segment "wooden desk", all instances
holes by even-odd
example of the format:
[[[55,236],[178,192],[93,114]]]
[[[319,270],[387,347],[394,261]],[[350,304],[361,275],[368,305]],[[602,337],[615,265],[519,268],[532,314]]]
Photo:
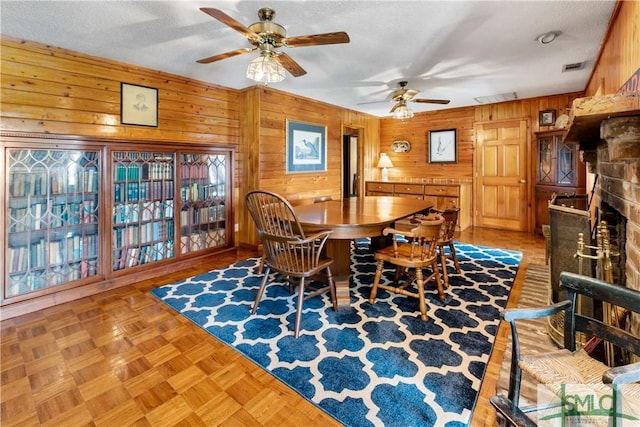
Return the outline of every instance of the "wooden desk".
[[[332,230],[333,232],[326,245],[327,255],[333,259],[334,263],[331,269],[336,284],[338,307],[343,308],[350,306],[349,286],[351,277],[350,260],[350,243],[352,239],[368,237],[375,238],[382,235],[382,230],[397,220],[414,214],[426,211],[433,205],[427,201],[408,198],[367,196],[358,198],[351,198],[298,206],[294,208],[297,215],[305,231],[312,232],[322,230]]]

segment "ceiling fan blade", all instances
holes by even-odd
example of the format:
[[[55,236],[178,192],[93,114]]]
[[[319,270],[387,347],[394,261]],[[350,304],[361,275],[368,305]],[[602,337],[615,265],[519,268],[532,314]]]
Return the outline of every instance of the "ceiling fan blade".
[[[402,105],[400,103],[396,103],[398,104],[395,104],[389,112],[390,113],[392,113]]]
[[[357,103],[357,105],[364,105],[371,104],[382,103],[386,103],[391,102],[388,100],[385,100],[381,101],[373,101]]]
[[[451,100],[433,99],[412,99],[411,102],[422,103],[444,104],[448,104],[450,101]]]
[[[349,43],[350,41],[348,34],[345,32],[334,32],[332,33],[328,33],[312,35],[300,36],[283,39],[282,43],[289,47],[295,47],[319,45]]]
[[[244,35],[246,37],[250,40],[256,42],[260,42],[261,38],[258,34],[248,28],[225,13],[217,9],[204,7],[199,9],[200,10]]]
[[[243,48],[216,55],[195,61],[202,64],[206,64],[224,59],[251,52],[258,48]]]
[[[278,62],[290,73],[295,77],[298,77],[306,74],[306,71],[296,62],[288,55],[285,53],[278,53],[275,57]]]

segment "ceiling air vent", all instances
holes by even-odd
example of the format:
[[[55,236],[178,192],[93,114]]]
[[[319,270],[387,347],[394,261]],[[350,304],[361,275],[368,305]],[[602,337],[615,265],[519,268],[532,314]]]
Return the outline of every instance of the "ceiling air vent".
[[[513,92],[506,93],[493,95],[479,97],[473,98],[480,104],[487,104],[492,103],[503,102],[517,99],[517,93]]]
[[[580,70],[580,69],[584,68],[585,62],[578,62],[576,63],[564,64],[563,67],[562,72],[567,72]]]

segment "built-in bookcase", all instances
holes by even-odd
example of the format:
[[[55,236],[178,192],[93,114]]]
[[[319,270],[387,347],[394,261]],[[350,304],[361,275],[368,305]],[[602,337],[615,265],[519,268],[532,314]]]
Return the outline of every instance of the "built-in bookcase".
[[[174,257],[175,228],[174,221],[175,174],[174,170],[175,154],[170,152],[113,151],[112,155],[113,167],[113,205],[112,258],[114,271],[167,259]]]
[[[226,228],[226,195],[228,156],[224,154],[180,153],[180,175],[181,207],[180,214],[181,234],[180,249],[183,254],[208,248],[223,246],[227,243]]]
[[[100,270],[98,260],[100,235],[99,218],[100,166],[102,154],[98,151],[89,151],[50,149],[25,149],[14,148],[6,150],[8,182],[7,208],[6,296],[8,297],[56,286],[72,281],[97,275]]]
[[[224,250],[234,250],[231,222],[233,215],[231,192],[232,149],[201,144],[158,143],[106,140],[50,135],[8,135],[0,132],[0,165],[0,187],[4,188],[0,200],[2,244],[0,250],[0,302],[4,316],[24,314],[17,307],[41,307],[76,298],[198,264]]]

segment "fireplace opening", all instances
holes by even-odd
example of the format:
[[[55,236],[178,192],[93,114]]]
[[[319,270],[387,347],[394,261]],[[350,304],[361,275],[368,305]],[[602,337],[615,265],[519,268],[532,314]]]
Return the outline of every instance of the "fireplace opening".
[[[627,219],[621,213],[603,200],[600,205],[599,214],[599,224],[602,220],[606,222],[609,234],[609,238],[611,258],[611,266],[613,279],[613,283],[626,287],[626,235]]]

